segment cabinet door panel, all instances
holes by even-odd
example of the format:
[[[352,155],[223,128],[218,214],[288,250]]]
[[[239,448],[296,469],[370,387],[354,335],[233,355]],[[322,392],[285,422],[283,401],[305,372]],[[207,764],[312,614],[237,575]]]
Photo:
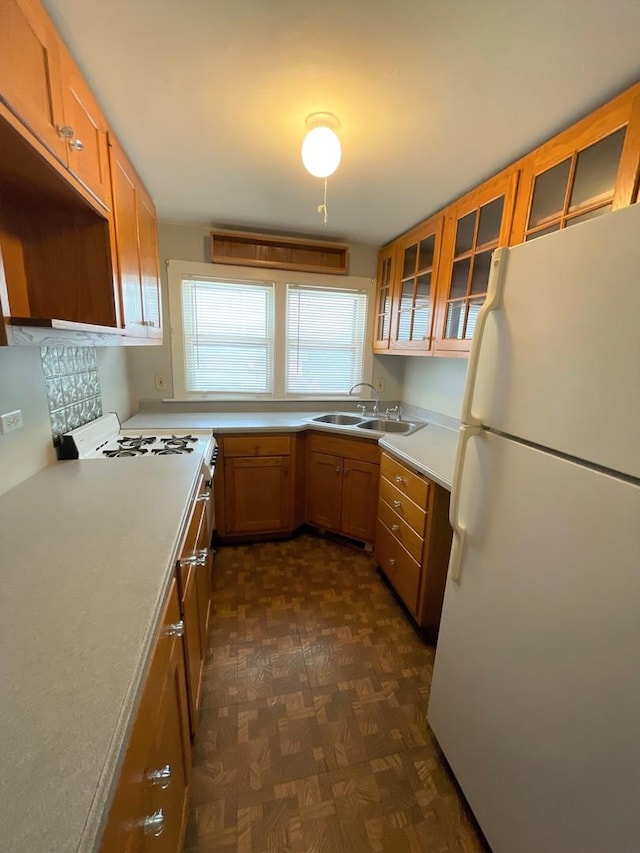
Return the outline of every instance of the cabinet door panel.
[[[135,178],[131,173],[121,151],[111,144],[111,172],[116,239],[118,254],[119,275],[124,327],[139,336],[144,336],[146,332],[143,321],[138,244],[137,209],[137,188]]]
[[[240,457],[225,460],[225,480],[226,496],[228,505],[226,509],[227,533],[232,534],[275,532],[289,529],[291,525],[291,486],[289,473],[290,457],[267,457],[245,458]]]
[[[388,351],[390,343],[393,290],[393,280],[395,265],[395,244],[381,251],[379,257],[376,296],[376,313],[375,317],[373,350],[383,352]]]
[[[65,138],[57,131],[63,124],[63,117],[58,46],[59,41],[52,25],[39,5],[31,0],[4,0],[0,6],[0,95],[10,108],[24,123],[63,163],[67,163],[67,152]]]
[[[157,237],[157,222],[155,208],[152,202],[143,192],[139,192],[138,199],[138,233],[143,316],[149,337],[162,337],[162,326],[159,265],[158,260]]]
[[[341,530],[347,535],[368,542],[373,542],[375,535],[376,512],[378,500],[379,476],[379,465],[347,458],[343,463],[343,480]]]
[[[185,659],[188,685],[189,707],[192,733],[197,732],[198,710],[204,659],[200,628],[198,593],[195,567],[191,567],[187,580],[182,604],[185,625],[184,642]]]
[[[61,45],[62,89],[65,125],[73,130],[73,135],[67,139],[68,151],[67,155],[69,168],[73,173],[108,209],[111,205],[110,176],[108,160],[108,149],[106,131],[106,122],[91,92],[68,52]]]
[[[341,512],[343,469],[342,457],[312,451],[309,455],[308,480],[307,519],[311,524],[332,530],[339,530],[340,526]]]

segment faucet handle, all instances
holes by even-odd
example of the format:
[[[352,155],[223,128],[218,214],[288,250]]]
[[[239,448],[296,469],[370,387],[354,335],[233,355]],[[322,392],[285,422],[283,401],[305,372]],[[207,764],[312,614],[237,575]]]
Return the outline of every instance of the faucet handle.
[[[402,409],[400,405],[397,405],[386,409],[386,417],[392,419],[394,418],[399,421],[402,419]]]
[[[366,411],[366,404],[362,403],[358,404],[356,404],[356,408],[364,418]]]

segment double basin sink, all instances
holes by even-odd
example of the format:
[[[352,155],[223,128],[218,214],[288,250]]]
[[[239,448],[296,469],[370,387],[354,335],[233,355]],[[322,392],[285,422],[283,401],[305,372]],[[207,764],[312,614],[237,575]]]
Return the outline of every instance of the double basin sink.
[[[408,435],[426,425],[422,422],[376,418],[371,418],[342,413],[331,413],[311,418],[311,422],[341,426],[355,427],[359,429],[368,430],[384,433],[392,433]]]

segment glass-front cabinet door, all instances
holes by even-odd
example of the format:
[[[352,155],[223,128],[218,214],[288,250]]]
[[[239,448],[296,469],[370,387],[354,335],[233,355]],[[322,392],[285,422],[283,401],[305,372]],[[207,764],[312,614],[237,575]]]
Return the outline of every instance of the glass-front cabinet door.
[[[516,170],[504,173],[487,182],[452,206],[447,212],[442,254],[439,305],[435,344],[436,354],[452,356],[469,352],[478,313],[486,297],[491,255],[498,246],[508,246],[518,175]]]
[[[396,243],[392,244],[380,250],[378,262],[378,270],[376,290],[376,310],[374,324],[373,352],[388,352],[390,345],[390,337],[392,317],[393,291],[395,264],[395,257]]]
[[[530,240],[602,215],[614,209],[633,203],[638,176],[638,149],[640,138],[636,139],[640,117],[640,96],[629,91],[540,147],[525,161],[511,238],[512,244]]]
[[[439,260],[444,222],[444,217],[440,215],[425,222],[397,242],[396,254],[396,285],[394,293],[394,308],[391,338],[391,348],[392,352],[423,353],[432,351],[436,284],[438,277]]]

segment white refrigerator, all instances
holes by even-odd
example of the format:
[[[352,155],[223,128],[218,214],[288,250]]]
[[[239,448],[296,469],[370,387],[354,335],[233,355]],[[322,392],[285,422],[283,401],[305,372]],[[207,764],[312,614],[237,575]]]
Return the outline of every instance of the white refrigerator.
[[[640,204],[497,253],[493,256],[488,298],[479,315],[469,363],[451,502],[454,536],[428,712],[432,729],[494,853],[638,853],[640,849]]]

